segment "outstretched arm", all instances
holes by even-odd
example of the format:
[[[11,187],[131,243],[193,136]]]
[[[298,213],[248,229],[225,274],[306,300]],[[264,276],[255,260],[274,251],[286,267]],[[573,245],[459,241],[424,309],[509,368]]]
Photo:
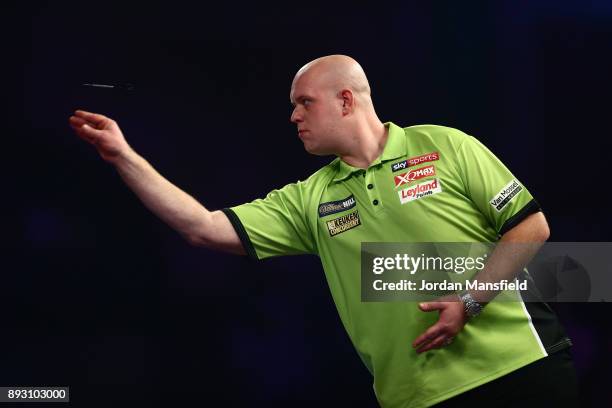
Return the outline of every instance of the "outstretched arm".
[[[93,145],[103,159],[114,166],[128,187],[136,194],[146,207],[171,227],[181,234],[191,244],[238,254],[245,254],[239,237],[223,211],[209,211],[191,196],[174,185],[162,176],[144,159],[129,146],[116,122],[103,115],[77,110],[69,120],[70,125],[78,136]]]

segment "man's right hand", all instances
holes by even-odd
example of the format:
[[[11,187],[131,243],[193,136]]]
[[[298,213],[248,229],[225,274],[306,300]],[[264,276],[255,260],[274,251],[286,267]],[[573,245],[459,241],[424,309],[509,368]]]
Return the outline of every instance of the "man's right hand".
[[[124,137],[117,123],[104,115],[78,110],[69,119],[70,125],[79,137],[95,146],[101,157],[108,162],[113,163],[119,158],[131,149]]]

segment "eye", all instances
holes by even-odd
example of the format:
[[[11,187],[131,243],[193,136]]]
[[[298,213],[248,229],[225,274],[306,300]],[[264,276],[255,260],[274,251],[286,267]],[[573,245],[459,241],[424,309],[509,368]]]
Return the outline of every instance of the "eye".
[[[305,97],[302,101],[302,102],[305,107],[309,106],[312,102],[310,99],[306,98]]]

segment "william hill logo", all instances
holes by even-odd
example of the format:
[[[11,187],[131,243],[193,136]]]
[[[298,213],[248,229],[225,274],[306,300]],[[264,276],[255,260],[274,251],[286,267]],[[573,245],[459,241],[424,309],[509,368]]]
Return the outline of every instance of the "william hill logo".
[[[323,217],[327,215],[336,213],[344,211],[352,208],[356,206],[356,201],[353,195],[351,195],[345,199],[323,203],[318,206],[319,217]]]

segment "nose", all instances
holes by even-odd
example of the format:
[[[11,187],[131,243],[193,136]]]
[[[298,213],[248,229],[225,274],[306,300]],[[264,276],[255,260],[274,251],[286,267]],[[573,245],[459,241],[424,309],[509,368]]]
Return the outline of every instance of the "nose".
[[[301,113],[299,110],[299,106],[296,106],[293,110],[290,119],[291,122],[296,124],[302,122],[303,120],[303,118]]]

